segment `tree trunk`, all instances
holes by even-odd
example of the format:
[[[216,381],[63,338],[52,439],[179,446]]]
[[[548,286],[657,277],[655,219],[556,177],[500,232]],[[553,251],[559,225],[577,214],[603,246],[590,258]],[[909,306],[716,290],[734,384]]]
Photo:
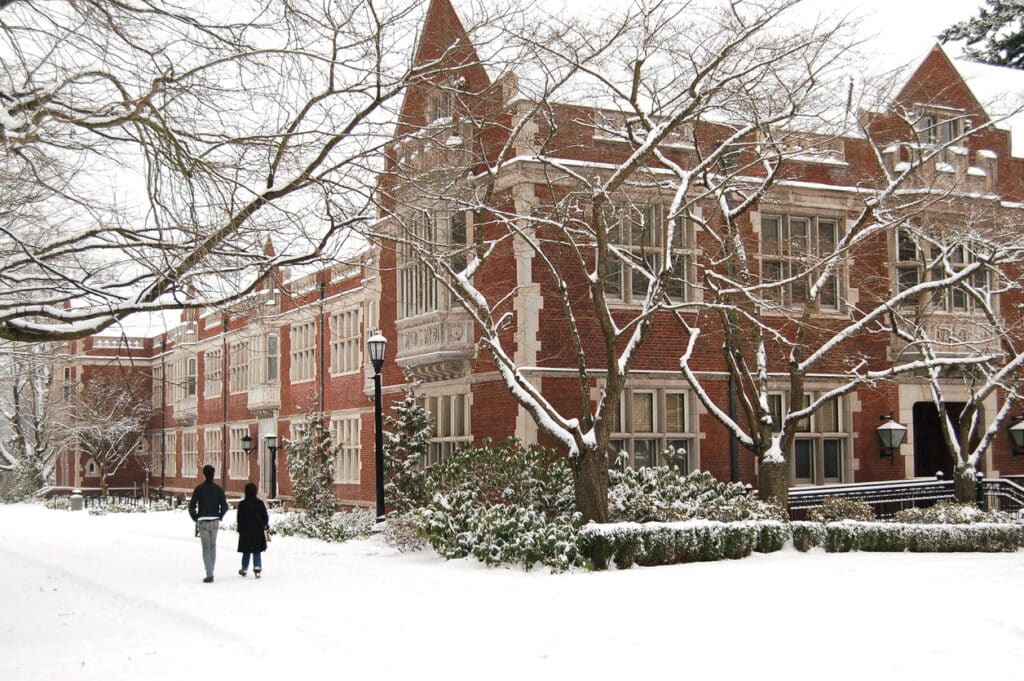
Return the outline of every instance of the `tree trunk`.
[[[788,465],[784,462],[767,462],[762,459],[760,463],[758,476],[759,488],[759,497],[764,501],[772,501],[780,506],[784,510],[788,511]]]
[[[971,464],[965,463],[959,463],[954,472],[954,488],[955,498],[958,503],[973,505],[977,503],[977,483],[975,477],[975,469]]]
[[[581,452],[576,463],[572,468],[574,476],[574,488],[576,508],[582,515],[583,523],[590,522],[605,523],[608,519],[608,475],[606,459],[595,450],[586,450]]]

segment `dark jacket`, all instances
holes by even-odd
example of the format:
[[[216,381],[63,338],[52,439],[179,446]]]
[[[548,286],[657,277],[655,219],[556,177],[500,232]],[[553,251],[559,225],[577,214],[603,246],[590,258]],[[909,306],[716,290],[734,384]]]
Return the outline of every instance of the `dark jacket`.
[[[267,509],[263,501],[255,497],[247,497],[239,503],[236,516],[239,536],[238,545],[238,552],[256,553],[265,551],[267,547],[264,531],[269,527],[269,518]]]
[[[222,519],[229,509],[224,490],[218,485],[211,481],[205,481],[194,489],[189,505],[189,513],[193,521],[203,518],[215,518]]]

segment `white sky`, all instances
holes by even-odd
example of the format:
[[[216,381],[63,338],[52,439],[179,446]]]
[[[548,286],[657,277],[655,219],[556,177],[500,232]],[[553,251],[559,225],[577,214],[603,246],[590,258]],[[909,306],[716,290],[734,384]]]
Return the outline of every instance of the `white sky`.
[[[735,561],[551,575],[544,570],[490,569],[473,560],[444,561],[429,551],[400,554],[377,538],[337,544],[277,536],[263,557],[264,578],[238,577],[237,533],[221,528],[214,584],[204,584],[200,545],[186,511],[97,516],[30,505],[0,505],[0,679],[103,681],[122,679],[377,679],[383,681],[572,681],[586,679],[757,679],[761,681],[886,681],[959,679],[1019,680],[1024,650],[1020,613],[1024,611],[1024,554],[799,553],[792,549]]]

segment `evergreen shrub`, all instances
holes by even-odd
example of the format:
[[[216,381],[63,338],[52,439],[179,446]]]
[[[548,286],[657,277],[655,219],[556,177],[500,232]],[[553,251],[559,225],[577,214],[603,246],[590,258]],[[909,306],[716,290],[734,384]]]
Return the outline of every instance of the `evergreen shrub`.
[[[943,500],[927,508],[910,508],[899,511],[895,517],[895,522],[915,524],[958,524],[981,523],[1014,523],[1013,517],[1002,511],[982,511],[974,504],[961,504],[954,501]]]
[[[808,515],[808,519],[814,522],[824,523],[848,520],[871,522],[875,520],[875,515],[871,506],[864,501],[841,497],[827,497],[821,506],[811,509]]]

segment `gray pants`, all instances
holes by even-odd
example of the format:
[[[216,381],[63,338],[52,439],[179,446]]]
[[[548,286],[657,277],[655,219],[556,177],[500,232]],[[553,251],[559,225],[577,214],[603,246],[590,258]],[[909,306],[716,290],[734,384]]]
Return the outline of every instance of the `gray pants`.
[[[216,557],[216,540],[220,524],[219,520],[199,520],[197,524],[200,540],[201,538],[203,560],[207,578],[213,578],[214,574],[214,568]]]

